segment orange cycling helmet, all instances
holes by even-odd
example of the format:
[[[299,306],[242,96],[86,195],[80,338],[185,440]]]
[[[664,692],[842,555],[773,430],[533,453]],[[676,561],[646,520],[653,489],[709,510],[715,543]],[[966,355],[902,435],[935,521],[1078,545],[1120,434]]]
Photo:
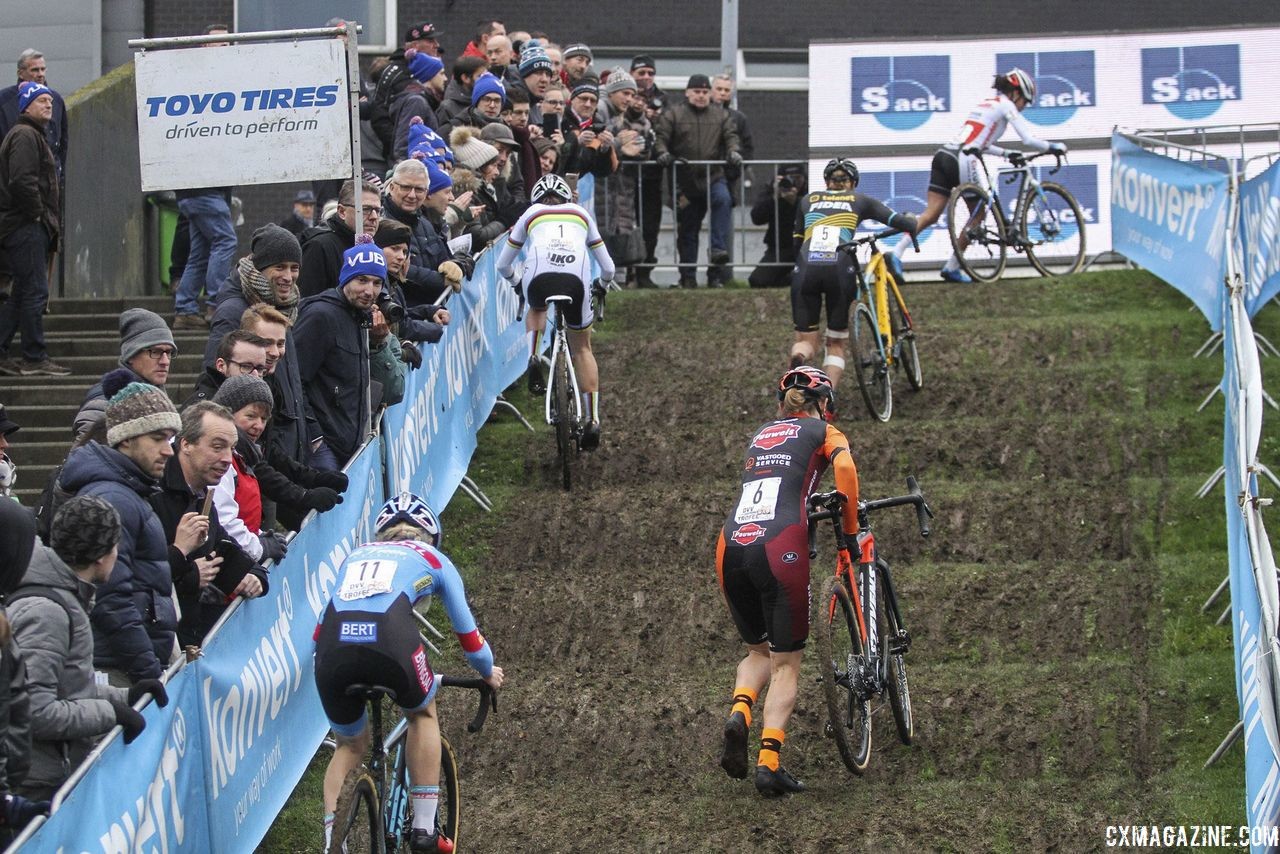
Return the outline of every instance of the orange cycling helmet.
[[[830,402],[834,402],[834,387],[827,374],[821,370],[808,366],[802,366],[788,370],[782,377],[778,387],[778,400],[783,400],[787,391],[793,388],[797,388],[805,392],[806,396],[816,399],[825,398]]]

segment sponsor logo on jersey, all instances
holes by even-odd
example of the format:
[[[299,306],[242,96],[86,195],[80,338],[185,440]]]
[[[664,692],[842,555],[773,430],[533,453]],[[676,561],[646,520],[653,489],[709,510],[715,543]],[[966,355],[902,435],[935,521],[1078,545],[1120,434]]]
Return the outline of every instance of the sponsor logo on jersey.
[[[786,563],[793,563],[797,561],[799,556],[796,552],[792,551],[788,551],[782,555],[782,560]]]
[[[413,663],[416,676],[423,691],[429,693],[434,679],[433,675],[428,664],[425,650],[420,644],[413,656]]]
[[[859,191],[868,196],[879,199],[894,212],[914,213],[924,209],[927,203],[926,197],[930,174],[929,170],[894,170],[894,171],[860,172]],[[918,243],[924,244],[940,227],[943,240],[948,240],[945,221],[940,221],[917,236]],[[859,223],[859,232],[881,231],[885,226],[867,218]],[[910,239],[903,235],[896,235],[880,240],[881,244],[891,246],[904,239]]]
[[[753,458],[755,461],[755,467],[771,467],[776,466],[789,465],[792,460],[792,455],[781,453],[774,453],[772,454],[761,454]]]
[[[1096,106],[1095,53],[1090,50],[1074,51],[1023,52],[996,54],[996,74],[1014,67],[1027,71],[1035,80],[1037,93],[1035,103],[1029,106],[1023,114],[1030,122],[1044,126],[1058,125],[1068,121],[1079,108]]]
[[[765,428],[758,433],[753,440],[751,447],[763,450],[771,450],[798,436],[801,430],[801,426],[797,424],[775,424]]]
[[[950,57],[946,55],[922,55],[918,56],[856,56],[851,58],[852,114],[871,114],[882,125],[893,130],[906,131],[922,126],[934,112],[950,112]]]
[[[1034,168],[1034,173],[1039,180],[1056,182],[1068,188],[1076,198],[1085,221],[1083,225],[1098,224],[1098,167],[1093,164],[1063,166],[1056,174],[1051,174],[1052,166]],[[1059,215],[1055,226],[1060,230],[1045,234],[1035,214],[1037,208],[1034,204],[1028,216],[1028,235],[1033,241],[1048,240],[1058,240],[1065,241],[1077,234],[1081,224],[1075,222],[1074,214],[1056,197],[1048,197],[1053,211]],[[999,192],[1007,210],[1013,210],[1017,185],[1001,182]],[[1073,241],[1070,247],[1064,247],[1064,251],[1076,248]]]
[[[426,575],[414,581],[413,586],[415,593],[421,593],[430,590],[433,584],[433,580],[430,575]]]
[[[377,624],[373,622],[365,622],[345,621],[340,624],[339,641],[349,643],[377,643]]]
[[[1177,47],[1144,48],[1141,52],[1143,103],[1160,104],[1176,117],[1186,120],[1199,120],[1214,114],[1224,101],[1242,99],[1240,49],[1239,44],[1224,44]]]
[[[765,535],[766,529],[757,524],[752,522],[743,525],[733,532],[731,539],[737,544],[743,546],[749,545]]]

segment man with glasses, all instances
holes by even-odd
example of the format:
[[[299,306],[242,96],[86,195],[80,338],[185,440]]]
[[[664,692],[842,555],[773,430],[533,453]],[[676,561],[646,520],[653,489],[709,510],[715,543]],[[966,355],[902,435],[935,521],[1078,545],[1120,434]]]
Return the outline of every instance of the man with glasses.
[[[336,286],[343,252],[355,245],[356,221],[354,180],[344,182],[339,192],[337,212],[321,224],[305,231],[302,238],[302,261],[298,285],[301,297],[315,296]],[[375,188],[365,182],[362,186],[362,221],[360,232],[372,235],[383,212],[382,202]]]
[[[411,232],[409,243],[409,267],[403,278],[404,294],[409,307],[436,304],[449,286],[439,269],[453,258],[446,240],[427,217],[423,208],[430,190],[430,180],[427,168],[421,160],[405,160],[397,165],[388,183],[388,196],[386,200],[386,216],[407,226]]]
[[[164,389],[171,372],[172,361],[178,353],[173,334],[163,319],[154,312],[140,308],[133,308],[122,312],[119,319],[120,349],[119,368],[127,369],[132,375],[131,381],[144,383]],[[73,431],[78,439],[103,423],[106,416],[107,400],[101,379],[88,390],[73,424]]]
[[[254,333],[239,329],[235,329],[222,336],[214,363],[206,367],[197,380],[192,395],[183,403],[183,409],[201,400],[211,400],[218,389],[229,377],[250,375],[264,378],[268,370],[267,349],[272,343]]]

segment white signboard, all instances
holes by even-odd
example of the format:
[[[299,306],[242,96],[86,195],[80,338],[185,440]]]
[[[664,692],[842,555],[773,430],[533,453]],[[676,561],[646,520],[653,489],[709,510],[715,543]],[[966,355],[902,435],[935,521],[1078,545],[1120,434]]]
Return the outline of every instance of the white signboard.
[[[351,176],[352,160],[345,46],[339,38],[281,43],[245,43],[226,46],[138,52],[135,58],[142,191],[303,181]]]
[[[1200,31],[1026,38],[937,40],[913,42],[865,42],[810,45],[809,147],[944,144],[959,132],[968,112],[991,93],[994,74],[1018,66],[1035,77],[1038,101],[1024,113],[1042,139],[1108,139],[1113,127],[1167,127],[1280,121],[1280,29],[1253,28]]]

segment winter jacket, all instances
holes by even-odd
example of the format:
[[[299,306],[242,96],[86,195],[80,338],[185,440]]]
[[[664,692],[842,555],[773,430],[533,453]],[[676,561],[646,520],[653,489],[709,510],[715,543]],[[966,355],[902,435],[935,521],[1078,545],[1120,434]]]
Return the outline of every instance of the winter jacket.
[[[64,489],[75,495],[97,495],[113,505],[121,517],[121,535],[116,566],[107,582],[99,586],[91,617],[94,633],[94,661],[97,668],[113,668],[125,671],[131,679],[158,678],[174,654],[178,617],[173,598],[173,583],[169,563],[169,540],[148,499],[158,491],[158,483],[121,452],[93,441],[70,452],[59,479]]]
[[[439,127],[439,122],[434,111],[429,102],[429,95],[422,86],[415,81],[392,99],[388,108],[395,125],[393,140],[392,162],[396,163],[407,158],[409,129],[414,117],[421,117],[424,125],[434,131]]]
[[[212,366],[207,366],[198,376],[193,392],[183,403],[179,409],[183,409],[195,403],[206,400],[211,400],[221,385],[226,379],[225,375]]]
[[[30,760],[30,713],[25,681],[25,668],[20,644],[11,637],[8,643],[0,647],[0,793],[10,791],[27,776]],[[36,543],[34,518],[29,511],[12,501],[4,500],[0,502],[0,596],[8,595],[18,585],[30,562]],[[1,605],[0,618],[8,619]]]
[[[408,271],[404,280],[405,296],[410,301],[406,306],[436,303],[447,287],[444,279],[437,269],[441,263],[451,258],[446,241],[442,239],[428,220],[419,212],[408,212],[401,208],[388,196],[383,199],[384,215],[409,227],[411,231],[409,246],[410,254]]]
[[[319,422],[326,443],[344,463],[351,457],[363,441],[363,433],[369,412],[366,397],[369,380],[369,355],[365,330],[371,323],[370,315],[351,306],[340,288],[333,287],[321,294],[304,300],[295,329],[300,374],[307,398]]]
[[[336,212],[320,224],[305,231],[301,239],[303,252],[298,287],[303,298],[316,295],[337,286],[344,252],[354,246],[355,240],[354,232]]]
[[[714,105],[699,109],[685,101],[664,110],[656,124],[655,158],[668,153],[677,158],[694,161],[723,161],[732,153],[739,152],[739,140],[732,116],[723,109]],[[702,196],[706,194],[708,166],[677,166],[676,171],[680,189],[685,195]],[[723,167],[717,164],[709,167],[711,182],[724,177]]]
[[[451,129],[455,118],[471,110],[471,92],[465,89],[455,80],[451,79],[447,84],[442,104],[436,109],[437,125],[437,132],[446,137],[445,128]]]
[[[632,119],[624,112],[612,117],[607,128],[615,138],[614,147],[620,162],[619,168],[607,178],[607,192],[595,195],[596,215],[602,234],[627,234],[637,227],[637,185],[639,174],[639,162],[651,159],[652,128],[649,121],[642,113],[639,119]],[[625,130],[635,131],[641,135],[638,141],[640,149],[637,154],[624,154],[617,140],[618,135]]]
[[[57,161],[60,175],[64,181],[69,138],[66,106],[63,97],[57,91],[49,90],[53,100],[53,110],[50,122],[44,129],[44,136]],[[19,86],[15,84],[0,90],[0,139],[3,139],[18,120]]]
[[[97,738],[109,732],[117,722],[113,705],[127,703],[127,689],[95,684],[93,656],[94,641],[88,612],[93,608],[95,587],[77,576],[52,549],[37,544],[28,571],[17,590],[10,595],[9,616],[24,655],[32,718],[32,747],[30,772],[20,789],[34,797],[47,797],[66,780],[92,749]]]
[[[725,110],[732,119],[739,142],[739,152],[744,160],[752,160],[754,156],[754,143],[747,118],[741,111],[721,104],[721,109]],[[740,204],[741,200],[739,192],[743,167],[726,165],[724,171],[733,206]]]
[[[491,118],[469,106],[466,110],[452,117],[449,122],[442,122],[437,131],[444,139],[448,140],[453,130],[459,127],[472,127],[480,129],[487,125],[501,121],[501,118]]]
[[[794,262],[796,258],[796,245],[789,230],[796,217],[797,201],[805,196],[803,192],[798,193],[794,201],[788,202],[777,193],[774,185],[770,184],[761,191],[750,213],[751,222],[756,225],[767,225],[764,241],[767,253],[776,253],[776,260],[782,262]],[[783,227],[779,234],[780,222]]]
[[[381,404],[388,406],[398,403],[404,399],[405,382],[408,367],[401,359],[402,348],[396,335],[390,333],[380,346],[372,353],[370,362],[371,378],[382,386]]]
[[[61,202],[59,192],[58,168],[53,152],[46,141],[44,127],[24,112],[0,144],[0,238],[36,221],[44,225],[50,237],[50,251],[57,250],[61,226]]]
[[[585,128],[572,110],[566,110],[562,122],[562,133],[566,141],[562,149],[556,171],[561,174],[575,173],[581,175],[591,174],[601,179],[607,178],[616,169],[617,159],[611,147],[603,145],[597,139],[585,145],[579,142],[579,135],[582,131],[591,128],[591,122]]]

